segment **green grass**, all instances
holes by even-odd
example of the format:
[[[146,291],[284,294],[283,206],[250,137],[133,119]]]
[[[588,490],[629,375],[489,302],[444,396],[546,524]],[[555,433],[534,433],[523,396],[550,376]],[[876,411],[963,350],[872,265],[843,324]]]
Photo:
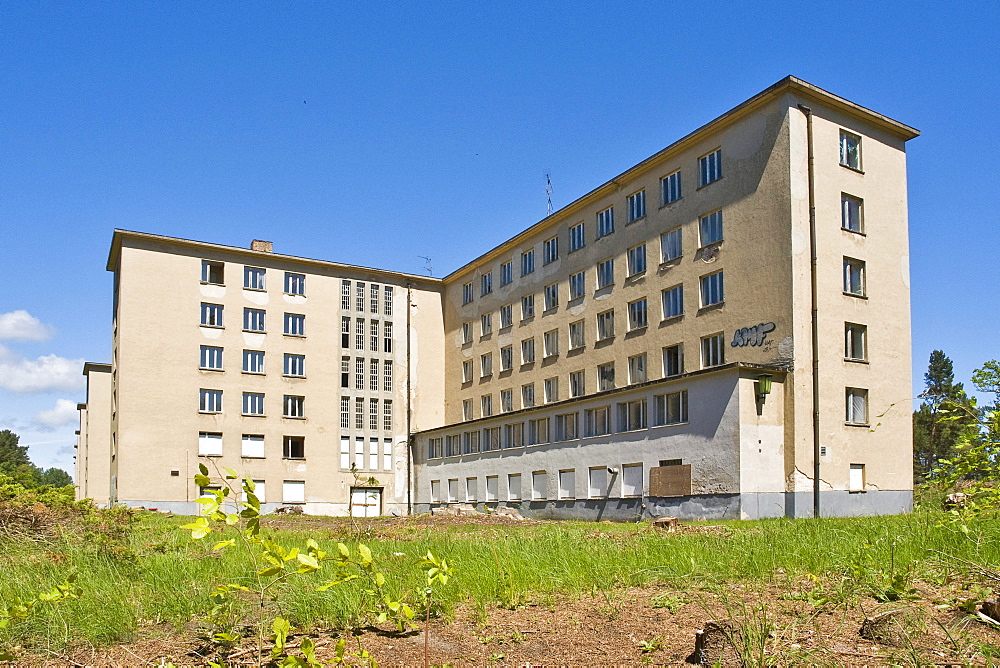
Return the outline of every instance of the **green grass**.
[[[731,582],[761,582],[810,574],[850,584],[868,595],[887,589],[895,574],[930,581],[962,568],[961,562],[944,559],[937,551],[979,564],[1000,564],[1000,524],[994,520],[973,521],[969,536],[944,523],[943,513],[920,512],[904,516],[846,519],[742,521],[724,523],[724,531],[664,533],[645,524],[552,523],[504,526],[455,525],[429,528],[406,520],[374,524],[375,531],[393,537],[365,539],[398,593],[423,591],[424,578],[415,561],[429,551],[450,561],[456,576],[439,593],[444,611],[465,600],[483,606],[518,606],[530,601],[600,592],[608,596],[621,587],[663,584],[680,591],[724,585]],[[72,567],[79,573],[80,598],[41,608],[37,616],[0,633],[0,640],[56,650],[81,643],[101,646],[132,641],[150,624],[162,624],[179,631],[207,614],[211,606],[208,596],[216,583],[252,582],[252,566],[245,552],[233,547],[220,554],[211,552],[216,534],[197,542],[178,526],[190,520],[143,513],[123,542],[106,544],[68,532],[41,542],[0,538],[0,607],[16,597],[31,597],[62,581]],[[318,594],[314,588],[331,578],[323,572],[293,578],[282,590],[274,606],[298,628],[326,628],[364,621],[355,617],[363,593],[346,584]],[[337,541],[332,536],[351,532],[349,525],[332,526],[316,518],[302,518],[296,529],[273,532],[277,541],[290,547],[314,537],[323,549],[334,552]]]

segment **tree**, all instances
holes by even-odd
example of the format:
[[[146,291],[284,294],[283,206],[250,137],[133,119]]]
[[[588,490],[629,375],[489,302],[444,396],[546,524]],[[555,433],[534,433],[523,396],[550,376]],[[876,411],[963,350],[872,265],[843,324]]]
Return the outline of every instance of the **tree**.
[[[40,478],[40,484],[45,485],[50,485],[54,487],[62,487],[73,484],[72,478],[65,470],[58,468],[48,468],[41,473]]]
[[[992,405],[983,408],[983,417],[990,440],[994,442],[1000,441],[1000,364],[995,360],[990,360],[981,367],[975,370],[972,375],[972,381],[978,391],[985,393],[993,393],[994,401]]]
[[[934,350],[930,355],[928,369],[924,376],[926,390],[922,393],[923,403],[913,415],[914,457],[914,473],[920,479],[926,478],[937,466],[938,460],[949,457],[959,439],[972,425],[975,420],[971,415],[963,412],[956,417],[955,409],[960,406],[967,406],[969,402],[962,383],[954,383],[953,361],[941,350]]]
[[[0,473],[7,476],[27,488],[33,488],[43,485],[51,485],[55,487],[61,487],[73,484],[71,476],[62,469],[50,468],[44,471],[31,462],[28,452],[28,447],[19,445],[19,436],[8,429],[0,432]]]

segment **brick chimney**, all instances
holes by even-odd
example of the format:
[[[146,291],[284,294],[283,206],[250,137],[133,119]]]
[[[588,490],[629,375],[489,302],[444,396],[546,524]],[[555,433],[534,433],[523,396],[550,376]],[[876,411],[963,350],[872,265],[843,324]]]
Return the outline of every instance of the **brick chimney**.
[[[251,243],[250,250],[269,253],[273,253],[273,244],[271,241],[267,241],[254,239]]]

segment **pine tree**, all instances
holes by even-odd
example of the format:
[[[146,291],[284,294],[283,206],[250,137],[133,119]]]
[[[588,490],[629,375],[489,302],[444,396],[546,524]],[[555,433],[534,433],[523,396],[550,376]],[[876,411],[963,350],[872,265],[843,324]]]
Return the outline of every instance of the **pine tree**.
[[[969,403],[962,383],[954,383],[953,361],[941,350],[934,350],[930,355],[928,369],[924,376],[926,390],[922,393],[923,403],[913,415],[914,449],[914,473],[920,479],[924,479],[936,466],[939,459],[948,458],[960,436],[970,426],[971,416],[963,415],[955,420],[955,407]]]

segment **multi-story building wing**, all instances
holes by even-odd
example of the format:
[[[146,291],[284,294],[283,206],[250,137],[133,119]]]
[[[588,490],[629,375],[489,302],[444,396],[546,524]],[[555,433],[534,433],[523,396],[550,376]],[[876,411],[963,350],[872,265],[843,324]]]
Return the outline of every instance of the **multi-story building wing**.
[[[890,513],[912,505],[911,430],[906,401],[911,393],[905,146],[916,130],[789,76],[440,280],[277,255],[265,247],[246,250],[117,231],[108,268],[115,272],[115,345],[111,371],[110,500],[181,509],[199,494],[189,481],[198,461],[219,462],[264,482],[268,504],[303,504],[311,512],[344,513],[353,498],[367,512],[366,498],[381,498],[370,511],[419,510],[454,502],[516,506],[526,513],[554,517],[626,518],[668,514],[686,517],[751,517]],[[380,481],[370,489],[356,481],[352,468]]]

